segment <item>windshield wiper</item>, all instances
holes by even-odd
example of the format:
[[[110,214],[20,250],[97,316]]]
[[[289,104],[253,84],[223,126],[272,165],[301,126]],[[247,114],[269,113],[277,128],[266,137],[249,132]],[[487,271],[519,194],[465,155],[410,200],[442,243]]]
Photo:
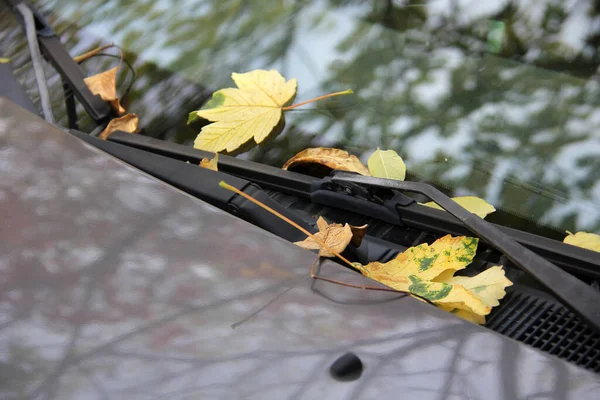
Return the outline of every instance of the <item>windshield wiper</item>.
[[[426,208],[425,212],[431,214],[446,214],[442,222],[447,225],[453,219],[455,224],[463,226],[464,234],[473,234],[501,252],[519,268],[531,275],[595,330],[600,333],[600,293],[593,288],[529,249],[517,240],[527,239],[527,235],[515,238],[513,230],[490,223],[467,211],[433,186],[424,183],[379,179],[338,171],[331,177],[317,179],[226,156],[220,156],[218,169],[246,179],[250,182],[303,196],[325,201],[329,206],[352,210],[360,214],[368,214],[382,220],[395,219],[402,223],[404,214],[417,208],[424,208],[400,192],[404,191],[420,193],[428,197],[449,213]],[[95,145],[151,174],[222,208],[229,200],[214,202],[216,180],[209,177],[215,172],[193,167],[194,174],[206,176],[202,182],[192,178],[186,178],[179,172],[162,168],[152,156],[156,153],[163,155],[161,163],[169,161],[173,168],[182,168],[176,164],[194,166],[176,160],[198,163],[201,157],[212,157],[212,154],[172,143],[163,142],[152,138],[116,132],[108,139],[117,143],[96,140]],[[275,233],[284,228],[278,226],[280,221],[267,222],[269,215],[253,218],[254,210],[245,209],[245,219],[253,219],[254,223]],[[570,251],[587,253],[591,251],[572,247],[546,238],[542,247],[566,248]],[[73,132],[83,139],[89,142],[95,139]],[[375,251],[379,255],[389,257],[394,254]],[[135,154],[134,148],[140,149],[139,154]],[[117,142],[129,145],[119,147]],[[283,238],[288,233],[279,233]],[[537,238],[541,243],[545,238]],[[572,260],[569,264],[577,263]]]
[[[456,235],[467,235],[471,232],[458,220],[444,211],[423,206],[415,202],[406,205],[390,202],[393,196],[383,201],[377,202],[355,196],[355,193],[342,193],[332,190],[328,187],[331,177],[320,179],[262,164],[250,162],[221,154],[219,161],[219,170],[251,181],[265,188],[306,199],[316,204],[354,212],[367,217],[379,219],[391,224],[402,226],[410,226],[421,230]],[[563,269],[575,274],[583,275],[592,279],[600,280],[600,256],[589,250],[568,245],[546,237],[500,225],[492,224],[498,229],[519,243]],[[147,136],[116,132],[109,137],[109,141],[163,155],[171,158],[198,164],[203,157],[212,158],[215,154],[171,142],[167,142]]]
[[[86,111],[95,122],[99,124],[103,122],[109,118],[111,114],[111,109],[108,103],[107,103],[98,96],[93,94],[85,84],[83,72],[67,51],[55,32],[40,12],[36,8],[24,1],[20,0],[4,0],[13,11],[18,20],[25,29],[26,24],[22,14],[19,10],[20,5],[24,5],[30,9],[33,14],[35,25],[35,32],[40,49],[44,56],[57,71],[75,96],[81,103]]]
[[[600,293],[590,286],[518,243],[493,225],[474,214],[468,211],[436,188],[426,183],[394,180],[364,176],[337,170],[331,180],[336,183],[348,183],[380,188],[418,193],[426,196],[463,223],[467,228],[481,239],[502,253],[518,267],[532,276],[596,331],[600,333]]]

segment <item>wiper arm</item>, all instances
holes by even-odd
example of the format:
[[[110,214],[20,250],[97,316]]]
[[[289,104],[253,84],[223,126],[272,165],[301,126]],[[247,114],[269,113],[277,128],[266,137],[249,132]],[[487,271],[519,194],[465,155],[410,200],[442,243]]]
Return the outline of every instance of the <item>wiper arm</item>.
[[[98,123],[105,121],[111,115],[111,109],[108,103],[104,102],[99,96],[93,94],[85,84],[83,72],[67,51],[55,32],[43,16],[36,8],[24,1],[20,0],[4,0],[12,9],[19,22],[25,27],[25,23],[21,14],[16,7],[22,3],[32,11],[34,17],[36,34],[40,49],[44,56],[57,71],[94,121]]]
[[[455,202],[439,190],[426,183],[402,181],[363,176],[352,173],[336,171],[331,180],[336,183],[349,183],[381,188],[404,191],[423,194],[459,220],[472,232],[484,241],[501,252],[518,267],[535,278],[593,329],[600,334],[600,293],[580,280],[523,246],[494,226],[476,215],[471,213]]]

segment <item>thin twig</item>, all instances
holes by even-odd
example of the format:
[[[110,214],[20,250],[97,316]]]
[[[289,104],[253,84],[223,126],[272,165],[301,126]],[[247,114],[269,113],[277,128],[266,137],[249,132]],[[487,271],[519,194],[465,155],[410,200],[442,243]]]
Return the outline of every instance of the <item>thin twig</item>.
[[[318,275],[314,272],[317,264],[320,260],[319,255],[311,267],[310,274],[312,279],[325,281],[331,283],[337,284],[342,286],[356,288],[364,290],[369,290],[390,292],[406,294],[407,295],[411,293],[399,290],[391,288],[362,285],[353,284],[329,278],[326,278]]]
[[[338,253],[333,250],[322,241],[296,223],[270,207],[255,199],[249,195],[230,185],[223,181],[220,181],[219,186],[225,189],[232,191],[268,211],[272,213],[296,228],[310,237],[350,266],[351,268],[360,272],[359,266],[354,264],[349,261]],[[342,286],[356,288],[366,290],[370,290],[390,292],[406,294],[421,299],[430,304],[434,305],[431,301],[423,297],[407,291],[403,291],[391,288],[386,288],[370,286],[352,284],[332,279],[319,276],[315,274],[315,269],[316,263],[320,261],[320,256],[319,255],[311,267],[310,274],[311,278],[318,280],[322,280],[331,283],[337,284]],[[237,322],[232,328],[240,325]],[[364,268],[361,264],[360,267],[364,269]]]
[[[230,185],[223,181],[220,181],[219,186],[225,189],[232,191],[257,205],[275,215],[313,239],[326,249],[332,253],[341,260],[343,261],[354,270],[359,270],[358,266],[355,265],[340,254],[332,249],[326,244],[321,240],[311,233],[296,223],[270,207],[255,199],[249,195]]]

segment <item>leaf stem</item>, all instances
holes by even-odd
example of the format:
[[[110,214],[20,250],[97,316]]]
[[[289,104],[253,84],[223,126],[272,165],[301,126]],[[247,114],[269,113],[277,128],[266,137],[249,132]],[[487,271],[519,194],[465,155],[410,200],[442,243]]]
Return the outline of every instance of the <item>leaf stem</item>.
[[[316,237],[311,233],[293,221],[261,202],[247,194],[232,186],[223,181],[220,181],[219,186],[225,189],[232,191],[259,206],[278,217],[310,237],[347,264],[349,266],[353,269],[360,271],[357,266],[352,263],[340,254],[332,249],[321,240]]]
[[[110,44],[99,47],[87,52],[77,56],[73,58],[76,63],[80,63],[102,51],[115,46],[113,42]]]
[[[287,111],[304,105],[324,99],[332,97],[355,93],[350,89],[347,90],[333,93],[332,93],[301,102],[296,104],[284,107],[282,107],[282,111]]]

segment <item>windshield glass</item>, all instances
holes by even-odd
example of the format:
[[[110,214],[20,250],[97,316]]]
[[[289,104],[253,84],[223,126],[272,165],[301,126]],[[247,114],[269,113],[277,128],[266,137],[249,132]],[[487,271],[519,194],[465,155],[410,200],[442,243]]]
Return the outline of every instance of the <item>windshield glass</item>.
[[[105,43],[119,44],[138,75],[125,100],[127,108],[140,116],[144,134],[191,145],[200,127],[186,124],[188,112],[198,109],[214,89],[234,86],[230,73],[272,68],[299,82],[297,101],[352,87],[356,95],[338,97],[286,113],[286,129],[274,140],[241,156],[278,167],[304,148],[323,146],[342,148],[360,157],[363,163],[375,148],[395,149],[407,163],[408,179],[425,180],[447,189],[454,195],[475,195],[514,215],[560,230],[600,232],[600,82],[596,74],[600,63],[600,3],[590,0],[448,0],[414,1],[373,0],[283,1],[207,0],[147,0],[143,1],[65,0],[34,2],[46,12],[73,56]],[[98,59],[86,65],[86,74],[114,66],[115,59]],[[61,108],[60,92],[55,103]]]

